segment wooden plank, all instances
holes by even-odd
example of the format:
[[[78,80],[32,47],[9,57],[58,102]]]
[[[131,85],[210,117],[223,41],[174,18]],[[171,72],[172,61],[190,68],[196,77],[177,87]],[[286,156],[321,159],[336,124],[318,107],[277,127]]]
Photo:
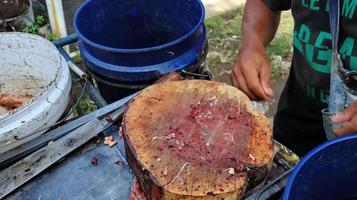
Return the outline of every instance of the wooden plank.
[[[28,156],[6,169],[0,173],[0,199],[4,198],[7,195],[55,163],[67,155],[87,142],[92,138],[107,128],[111,123],[105,120],[101,120],[95,119],[73,131],[69,134],[49,145],[40,149],[34,153]]]

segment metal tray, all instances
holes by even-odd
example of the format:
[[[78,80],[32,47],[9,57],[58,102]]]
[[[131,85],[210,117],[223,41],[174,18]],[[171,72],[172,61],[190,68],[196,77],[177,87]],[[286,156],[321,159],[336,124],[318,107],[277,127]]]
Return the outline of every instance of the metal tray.
[[[299,161],[299,157],[290,150],[283,145],[276,141],[274,141],[276,150],[277,151],[274,158],[271,171],[265,183],[254,191],[247,195],[246,200],[256,200],[275,199],[279,199],[282,192],[287,183],[290,174],[293,169]]]

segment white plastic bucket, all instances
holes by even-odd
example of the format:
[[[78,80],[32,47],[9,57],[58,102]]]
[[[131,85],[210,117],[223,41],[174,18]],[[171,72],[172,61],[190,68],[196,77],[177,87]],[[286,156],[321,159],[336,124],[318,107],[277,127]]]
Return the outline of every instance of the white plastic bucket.
[[[52,43],[42,37],[35,35],[23,33],[0,33],[0,85],[1,87],[0,94],[5,94],[9,93],[14,96],[31,95],[32,97],[29,101],[16,109],[8,112],[4,111],[0,112],[0,153],[7,151],[37,137],[43,133],[38,131],[49,125],[54,124],[61,116],[64,112],[69,102],[69,94],[71,87],[71,78],[67,63]]]

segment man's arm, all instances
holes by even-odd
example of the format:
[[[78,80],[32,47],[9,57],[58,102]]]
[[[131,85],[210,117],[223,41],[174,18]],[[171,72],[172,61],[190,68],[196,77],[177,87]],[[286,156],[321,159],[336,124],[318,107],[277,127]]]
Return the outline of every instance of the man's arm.
[[[280,22],[280,13],[282,12],[272,10],[265,4],[260,0],[248,0],[245,6],[243,18],[242,39],[242,47],[253,45],[260,45],[264,47],[268,45],[274,37]]]
[[[273,95],[270,82],[271,82],[271,68],[268,57],[265,52],[265,47],[270,43],[274,36],[278,27],[281,13],[278,11],[274,11],[260,0],[247,0],[246,2],[243,19],[242,36],[242,41],[239,55],[238,57],[232,73],[232,80],[233,84],[248,95],[251,99],[258,100],[266,100]]]

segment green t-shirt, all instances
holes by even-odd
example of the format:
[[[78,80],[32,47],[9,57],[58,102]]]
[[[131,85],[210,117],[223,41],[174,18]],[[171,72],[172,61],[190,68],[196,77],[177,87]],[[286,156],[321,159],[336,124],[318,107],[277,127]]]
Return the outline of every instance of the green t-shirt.
[[[294,55],[293,53],[292,67],[290,77],[290,84],[293,84],[292,88],[296,90],[296,100],[307,106],[311,111],[320,113],[323,108],[327,107],[329,92],[330,71],[332,50],[331,43],[332,43],[329,22],[329,0],[262,0],[273,10],[279,11],[291,9],[292,14],[295,22],[293,37]],[[341,0],[341,23],[339,41],[339,53],[341,54],[344,65],[352,69],[357,69],[357,13],[357,0]]]

